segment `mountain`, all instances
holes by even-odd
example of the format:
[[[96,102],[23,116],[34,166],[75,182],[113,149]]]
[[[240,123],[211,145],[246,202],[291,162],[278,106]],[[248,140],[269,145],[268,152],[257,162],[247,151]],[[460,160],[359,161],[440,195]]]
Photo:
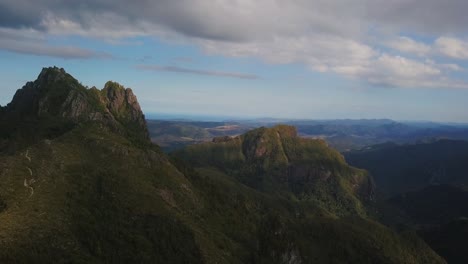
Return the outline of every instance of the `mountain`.
[[[2,109],[0,120],[2,128],[2,138],[10,138],[16,143],[26,142],[30,143],[40,139],[57,136],[85,122],[99,121],[114,130],[140,141],[148,141],[149,137],[145,119],[136,98],[131,89],[126,89],[117,83],[109,81],[101,91],[96,88],[86,89],[78,81],[61,69],[55,68],[43,68],[36,81],[28,83],[16,92],[11,103]],[[0,150],[7,148],[16,149],[13,145],[6,146],[4,141],[0,146]]]
[[[28,83],[16,93],[13,100],[3,111],[1,131],[2,147],[0,154],[0,224],[0,263],[103,263],[128,262],[151,263],[156,262],[201,263],[203,259],[194,239],[193,231],[174,214],[163,198],[167,196],[167,185],[179,186],[185,183],[190,188],[187,181],[158,149],[149,142],[144,117],[136,99],[131,90],[109,81],[102,90],[87,89],[62,69],[54,68],[44,68],[36,81]],[[188,197],[187,193],[180,193],[179,197]]]
[[[355,197],[359,197],[363,200],[372,200],[373,188],[371,180],[364,171],[350,167],[346,164],[342,155],[327,146],[325,142],[321,140],[304,139],[299,137],[295,127],[282,125],[271,128],[261,128],[250,131],[238,137],[226,137],[214,138],[212,143],[192,145],[176,153],[177,156],[188,161],[195,166],[213,166],[249,186],[262,191],[284,193],[286,197],[293,195],[295,199],[304,200],[312,200],[321,205],[328,210],[338,214],[346,212],[352,212],[356,214],[363,214],[363,204]]]
[[[44,68],[36,81],[28,83],[16,93],[11,103],[1,109],[0,143],[0,263],[376,263],[446,263],[413,232],[396,233],[378,222],[367,214],[366,205],[372,202],[373,184],[365,171],[348,166],[341,155],[328,147],[323,141],[300,139],[294,128],[286,126],[254,130],[235,138],[227,137],[218,138],[212,143],[192,146],[170,157],[160,151],[158,146],[151,144],[143,114],[131,90],[109,81],[102,90],[84,87],[61,68]]]

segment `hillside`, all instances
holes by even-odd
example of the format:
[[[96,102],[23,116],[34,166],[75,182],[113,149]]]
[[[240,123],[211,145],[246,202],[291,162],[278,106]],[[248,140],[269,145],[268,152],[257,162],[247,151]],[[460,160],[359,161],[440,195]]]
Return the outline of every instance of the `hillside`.
[[[432,184],[450,184],[460,186],[466,186],[468,183],[468,168],[465,163],[468,159],[468,142],[455,140],[440,140],[435,142],[407,145],[383,144],[370,147],[360,151],[352,151],[345,154],[347,161],[354,166],[366,169],[370,172],[375,180],[378,191],[388,197],[398,194],[421,189]]]
[[[417,230],[427,243],[450,263],[466,263],[466,246],[468,241],[466,237],[467,232],[466,217],[468,217],[468,194],[467,190],[468,178],[468,169],[466,165],[468,158],[468,142],[451,140],[441,140],[431,143],[409,145],[383,144],[370,147],[364,150],[346,153],[347,160],[353,165],[362,167],[370,171],[374,178],[379,199],[379,209],[382,221],[390,225],[405,228],[410,227]]]
[[[439,254],[443,257],[450,263],[467,263],[467,258],[465,253],[468,243],[468,227],[467,223],[468,211],[468,192],[456,186],[446,185],[430,185],[420,190],[401,194],[384,201],[381,208],[382,220],[386,222],[387,224],[406,229],[409,227],[416,230],[421,237]]]
[[[168,157],[150,142],[144,117],[136,98],[131,90],[113,82],[108,82],[102,90],[84,87],[62,68],[44,68],[36,81],[28,83],[18,91],[10,104],[1,109],[0,196],[0,263],[345,263],[446,263],[413,233],[397,234],[367,216],[365,205],[372,197],[372,185],[365,171],[349,167],[339,153],[328,148],[323,141],[300,139],[292,127],[282,126],[271,129],[253,130],[237,138],[217,138],[214,143],[191,146],[174,157]]]

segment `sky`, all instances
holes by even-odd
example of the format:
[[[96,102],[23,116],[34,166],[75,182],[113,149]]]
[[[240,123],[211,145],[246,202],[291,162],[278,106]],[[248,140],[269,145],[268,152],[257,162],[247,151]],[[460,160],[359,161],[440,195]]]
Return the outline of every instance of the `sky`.
[[[468,122],[468,7],[466,0],[261,0],[130,0],[0,0],[0,105],[6,105],[17,90],[28,81],[35,80],[42,67],[55,66],[62,67],[85,85],[102,88],[107,80],[113,80],[133,89],[145,113],[153,117],[169,114],[238,117],[267,117],[304,119],[387,118],[398,120],[419,120],[453,122]]]

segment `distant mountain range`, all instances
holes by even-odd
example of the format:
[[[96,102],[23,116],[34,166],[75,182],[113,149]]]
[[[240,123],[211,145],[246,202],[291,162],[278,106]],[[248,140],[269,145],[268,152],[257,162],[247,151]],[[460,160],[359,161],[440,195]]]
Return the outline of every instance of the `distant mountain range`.
[[[451,124],[427,122],[397,122],[389,119],[337,120],[294,120],[272,119],[256,119],[252,120],[245,120],[214,122],[179,120],[147,120],[152,141],[160,145],[164,150],[171,151],[192,144],[209,141],[214,137],[221,135],[235,136],[254,128],[263,127],[270,127],[280,124],[287,124],[297,127],[299,135],[304,137],[325,139],[329,145],[342,152],[364,148],[368,146],[389,142],[401,144],[423,142],[431,142],[440,139],[451,139],[468,140],[468,125],[460,124]]]

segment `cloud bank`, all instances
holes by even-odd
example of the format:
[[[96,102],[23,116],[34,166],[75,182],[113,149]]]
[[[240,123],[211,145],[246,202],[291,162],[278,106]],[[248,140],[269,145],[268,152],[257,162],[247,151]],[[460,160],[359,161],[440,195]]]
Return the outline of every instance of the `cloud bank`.
[[[14,52],[70,58],[106,57],[102,54],[77,47],[53,47],[44,42],[35,45],[24,39],[15,38],[14,34],[24,36],[26,31],[41,38],[49,36],[79,36],[104,40],[111,42],[133,37],[145,36],[198,45],[207,53],[233,57],[255,57],[273,64],[301,63],[312,71],[329,72],[364,82],[374,86],[421,88],[468,88],[468,83],[456,78],[456,73],[464,70],[462,65],[468,58],[467,23],[468,1],[456,0],[411,0],[399,1],[377,0],[336,0],[332,1],[316,0],[294,0],[290,1],[260,0],[255,1],[243,0],[157,0],[153,1],[91,0],[74,1],[58,0],[0,0],[0,32],[7,31],[12,34],[0,34],[0,48]],[[204,74],[205,71],[164,66],[159,66],[160,70]]]

